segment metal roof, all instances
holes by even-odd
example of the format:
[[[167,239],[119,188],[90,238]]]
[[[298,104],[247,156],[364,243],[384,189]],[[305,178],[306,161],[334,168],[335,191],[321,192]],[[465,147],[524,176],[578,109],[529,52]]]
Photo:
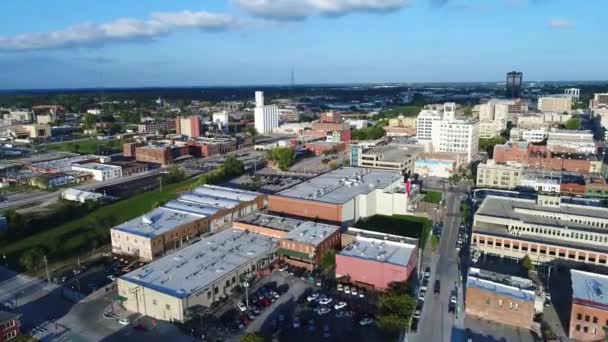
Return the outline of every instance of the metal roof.
[[[342,204],[346,203],[359,195],[365,195],[377,189],[384,189],[399,180],[403,178],[400,172],[396,171],[384,170],[368,168],[344,167],[328,172],[279,192],[275,195],[286,197],[338,204]]]
[[[152,238],[166,233],[180,226],[197,221],[207,216],[188,212],[179,211],[163,207],[159,207],[146,214],[114,227],[113,229],[140,236]]]
[[[202,291],[206,291],[208,287],[224,277],[228,276],[232,277],[236,270],[246,267],[251,262],[277,251],[278,244],[277,239],[244,230],[230,228],[213,235],[172,254],[157,260],[141,268],[120,277],[124,280],[177,298],[186,298]]]
[[[593,303],[604,305],[608,305],[608,275],[599,274],[575,270],[571,270],[571,274],[573,298]]]
[[[304,244],[312,245],[316,247],[331,235],[340,229],[340,227],[311,221],[299,221],[301,222],[296,228],[292,230],[284,236],[284,239]]]
[[[474,287],[483,290],[496,293],[507,296],[522,300],[529,301],[535,301],[535,291],[531,289],[523,288],[505,283],[488,279],[484,279],[474,274],[469,274],[467,278],[467,287]]]
[[[262,193],[256,192],[243,190],[212,185],[204,185],[199,187],[194,190],[195,193],[208,194],[206,195],[213,196],[222,197],[234,200],[241,201],[251,201],[256,199]]]

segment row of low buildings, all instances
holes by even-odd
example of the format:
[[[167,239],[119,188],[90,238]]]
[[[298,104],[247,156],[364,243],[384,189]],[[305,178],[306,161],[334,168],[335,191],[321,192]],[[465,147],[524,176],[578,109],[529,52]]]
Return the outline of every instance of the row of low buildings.
[[[113,253],[134,255],[151,263],[118,279],[118,292],[124,306],[129,310],[163,320],[185,321],[190,308],[201,305],[207,307],[233,291],[277,261],[312,270],[318,267],[327,250],[338,250],[336,257],[336,271],[340,280],[373,290],[386,290],[394,283],[407,281],[418,263],[418,240],[403,237],[347,227],[349,223],[359,218],[382,213],[391,215],[393,211],[405,213],[407,195],[401,174],[392,171],[349,168],[341,168],[304,182],[288,191],[269,196],[214,186],[204,186],[187,193],[141,217],[111,228]],[[293,200],[310,209],[304,211],[293,205]],[[323,193],[317,193],[315,189],[325,189]],[[314,199],[307,193],[311,189]],[[257,212],[265,207],[267,212]]]
[[[237,139],[226,137],[200,137],[193,139],[189,139],[185,141],[168,140],[166,141],[144,141],[128,142],[123,145],[123,156],[135,158],[136,161],[165,165],[173,164],[175,161],[192,156],[193,157],[204,157],[232,152],[237,150]]]

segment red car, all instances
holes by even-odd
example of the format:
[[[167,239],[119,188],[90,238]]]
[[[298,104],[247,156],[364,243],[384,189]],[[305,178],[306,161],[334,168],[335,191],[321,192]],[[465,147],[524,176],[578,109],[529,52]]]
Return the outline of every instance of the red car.
[[[271,305],[271,301],[267,298],[264,298],[262,301],[263,305],[266,307],[270,306]]]

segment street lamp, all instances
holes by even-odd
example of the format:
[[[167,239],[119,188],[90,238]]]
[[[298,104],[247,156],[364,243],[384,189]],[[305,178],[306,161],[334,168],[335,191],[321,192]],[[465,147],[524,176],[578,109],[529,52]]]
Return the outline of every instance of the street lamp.
[[[244,288],[245,286],[246,298],[246,308],[249,309],[248,300],[248,289],[249,285],[250,285],[248,281],[245,281],[243,284]]]

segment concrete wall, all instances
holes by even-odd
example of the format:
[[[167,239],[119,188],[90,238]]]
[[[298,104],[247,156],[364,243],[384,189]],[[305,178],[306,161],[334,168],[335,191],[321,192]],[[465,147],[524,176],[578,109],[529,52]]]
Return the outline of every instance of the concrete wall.
[[[134,284],[123,279],[119,278],[117,282],[119,296],[126,298],[123,302],[123,306],[128,310],[132,312],[137,312],[150,317],[166,321],[182,321],[184,318],[184,310],[182,300],[157,291]]]
[[[333,222],[342,222],[342,205],[327,203],[284,197],[282,196],[268,195],[268,209],[273,212],[281,214],[282,213],[313,219],[318,218],[318,219]]]

